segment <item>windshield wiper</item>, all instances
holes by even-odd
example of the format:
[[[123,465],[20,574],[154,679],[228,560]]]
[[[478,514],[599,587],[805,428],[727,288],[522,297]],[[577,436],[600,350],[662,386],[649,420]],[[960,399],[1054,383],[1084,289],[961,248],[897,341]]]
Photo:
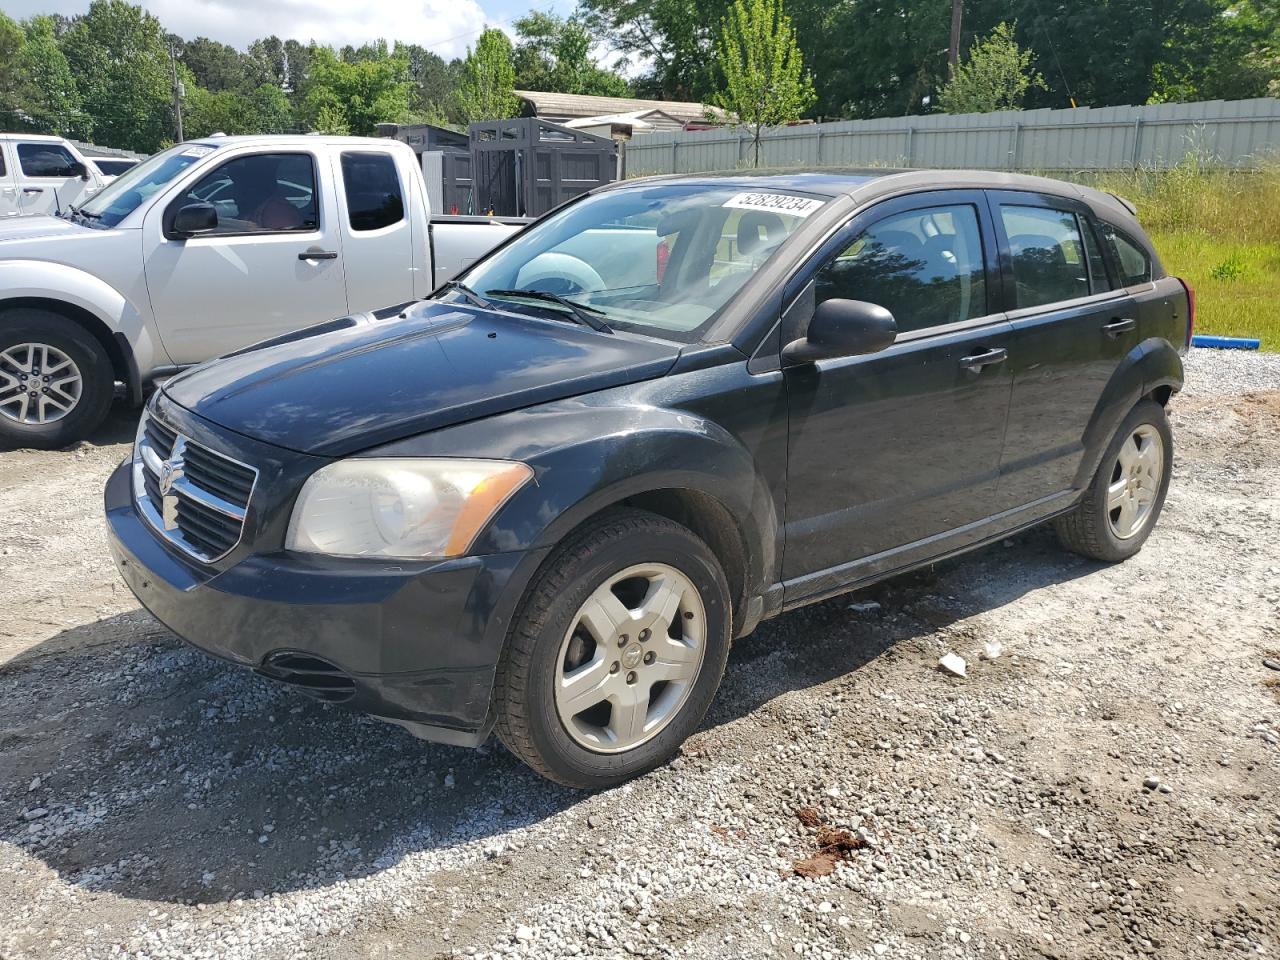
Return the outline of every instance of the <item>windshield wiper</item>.
[[[440,289],[447,291],[455,291],[459,293],[473,305],[483,308],[490,308],[492,305],[488,300],[481,296],[464,283],[457,280],[450,280],[441,285]]]
[[[546,291],[530,289],[493,289],[486,291],[489,295],[502,298],[518,297],[558,304],[568,310],[575,319],[599,332],[612,333],[612,328],[600,318],[608,315],[602,311]]]

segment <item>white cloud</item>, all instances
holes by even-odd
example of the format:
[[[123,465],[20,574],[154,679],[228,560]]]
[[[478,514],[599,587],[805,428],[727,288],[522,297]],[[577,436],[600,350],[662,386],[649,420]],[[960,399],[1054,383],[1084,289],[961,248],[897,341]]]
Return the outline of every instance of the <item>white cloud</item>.
[[[357,45],[380,38],[420,44],[446,58],[463,55],[490,19],[476,0],[290,0],[143,0],[140,4],[160,19],[166,30],[188,39],[203,35],[244,49],[252,40],[274,34],[282,39],[311,40],[332,46]],[[88,0],[4,0],[5,11],[18,19],[34,14],[55,12],[71,15],[85,12]]]

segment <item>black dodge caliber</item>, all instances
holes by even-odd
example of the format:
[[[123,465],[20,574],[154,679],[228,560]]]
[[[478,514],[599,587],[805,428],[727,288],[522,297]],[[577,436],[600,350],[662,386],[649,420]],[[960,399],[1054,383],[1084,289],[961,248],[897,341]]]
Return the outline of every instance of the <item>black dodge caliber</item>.
[[[1066,548],[1108,562],[1136,554],[1156,523],[1168,487],[1173,445],[1164,407],[1180,386],[1194,303],[1186,284],[1167,276],[1127,203],[1094,190],[1045,179],[980,172],[829,172],[636,180],[587,193],[518,234],[426,300],[325,324],[202,365],[170,380],[149,402],[131,458],[110,478],[105,496],[114,559],[145,607],[193,645],[327,702],[347,704],[435,741],[476,746],[495,730],[509,748],[543,775],[578,787],[604,787],[660,765],[701,722],[720,682],[731,642],[767,618],[1052,519]]]

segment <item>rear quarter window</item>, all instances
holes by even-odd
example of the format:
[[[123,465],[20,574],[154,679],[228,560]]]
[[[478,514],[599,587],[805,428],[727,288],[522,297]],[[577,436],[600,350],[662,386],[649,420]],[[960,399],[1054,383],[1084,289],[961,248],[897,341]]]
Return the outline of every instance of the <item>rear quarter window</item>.
[[[1152,266],[1150,257],[1144,248],[1134,239],[1110,224],[1102,223],[1104,241],[1110,248],[1120,271],[1121,285],[1126,286],[1141,284],[1152,280]]]

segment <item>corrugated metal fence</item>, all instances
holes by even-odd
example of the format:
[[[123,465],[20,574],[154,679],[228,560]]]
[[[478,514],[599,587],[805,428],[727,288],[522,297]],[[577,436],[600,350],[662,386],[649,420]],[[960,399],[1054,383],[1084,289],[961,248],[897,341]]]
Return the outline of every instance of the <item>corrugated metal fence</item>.
[[[1190,154],[1209,164],[1248,168],[1267,155],[1280,156],[1280,98],[1059,110],[1008,111],[988,114],[932,115],[839,122],[767,129],[762,137],[760,166],[899,166],[933,168],[977,168],[1026,171],[1071,171],[1173,166]],[[743,127],[718,130],[641,135],[626,145],[627,175],[730,170],[752,166],[753,148],[750,131]]]

